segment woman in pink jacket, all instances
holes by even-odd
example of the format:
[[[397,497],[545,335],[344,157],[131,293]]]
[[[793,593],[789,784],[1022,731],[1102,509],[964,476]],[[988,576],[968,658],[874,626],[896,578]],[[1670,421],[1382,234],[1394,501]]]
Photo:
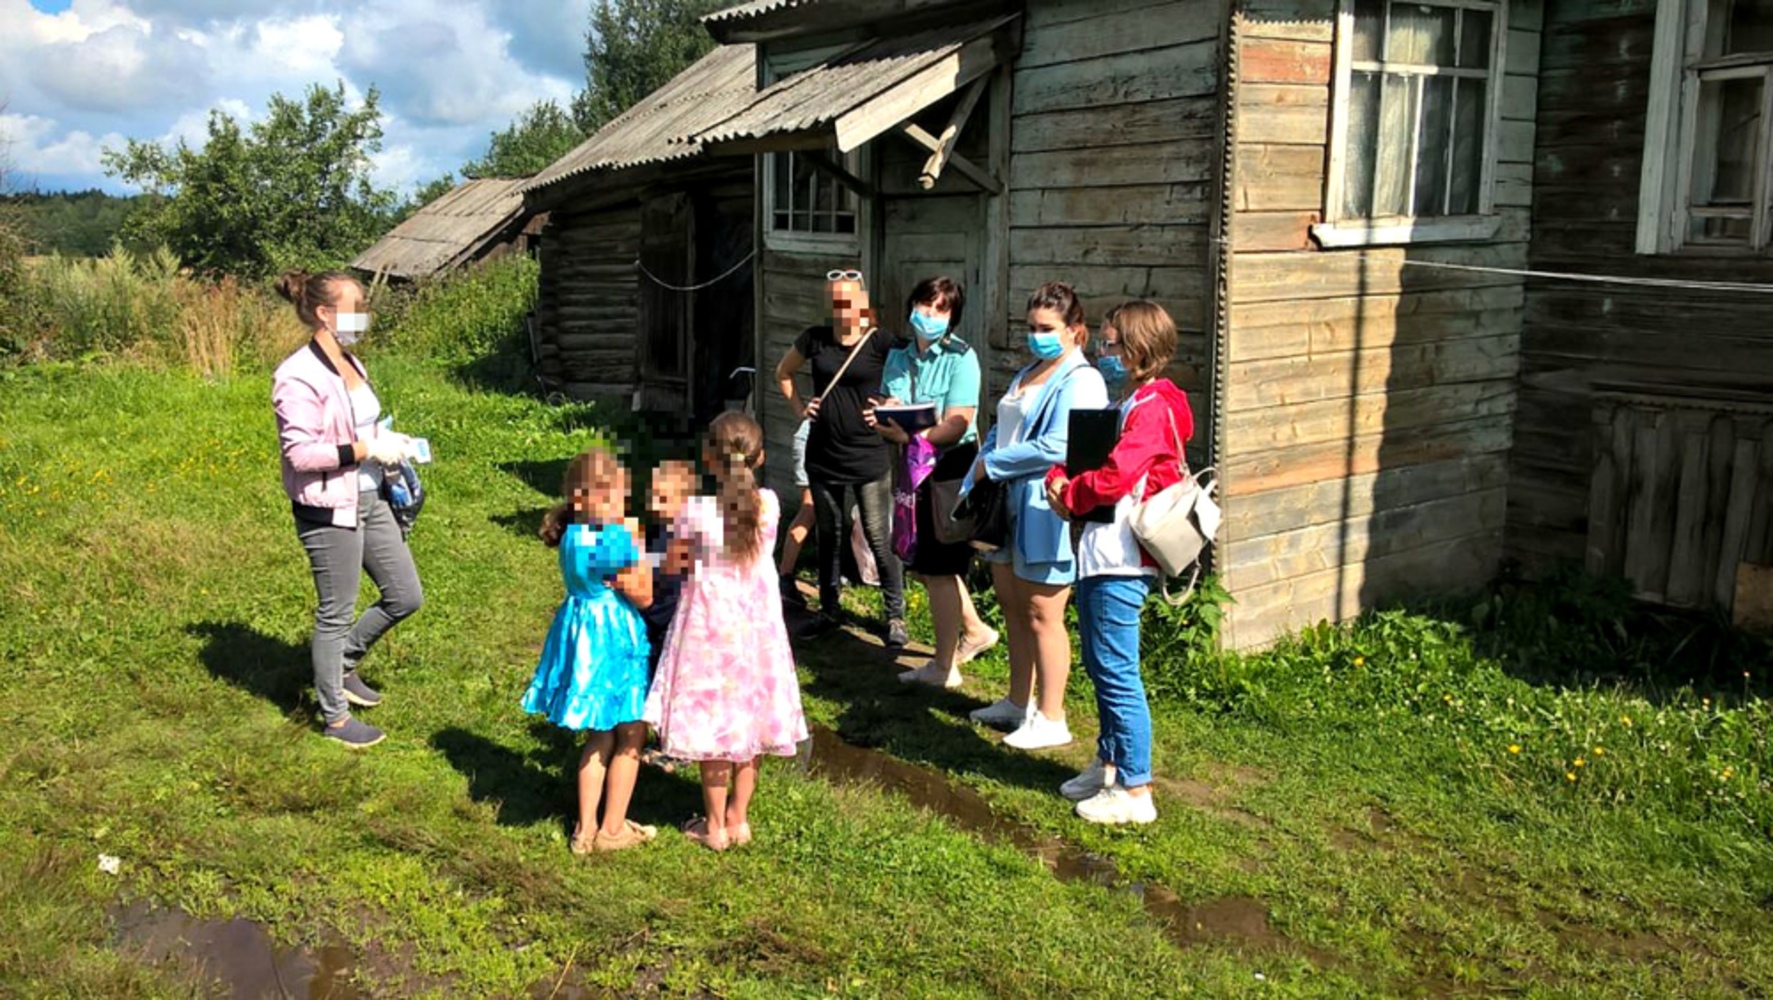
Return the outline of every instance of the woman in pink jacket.
[[[312,331],[312,339],[282,362],[274,374],[272,396],[280,440],[283,484],[292,504],[297,533],[309,557],[318,595],[312,657],[316,692],[324,722],[324,735],[354,749],[370,747],[385,738],[380,730],[351,716],[351,705],[367,709],[383,699],[357,675],[357,666],[372,645],[395,624],[419,610],[423,594],[412,556],[381,490],[383,476],[410,455],[411,439],[377,427],[382,409],[361,362],[347,350],[368,327],[362,286],[349,275],[336,272],[313,275],[290,270],[275,285]],[[362,570],[367,570],[381,593],[378,602],[353,621]]]

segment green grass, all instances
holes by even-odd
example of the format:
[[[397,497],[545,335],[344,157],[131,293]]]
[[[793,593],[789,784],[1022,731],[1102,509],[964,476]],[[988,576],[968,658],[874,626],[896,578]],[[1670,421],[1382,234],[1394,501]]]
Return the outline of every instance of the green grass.
[[[518,995],[561,978],[609,995],[1100,996],[1610,995],[1758,995],[1773,989],[1773,847],[1768,843],[1766,705],[1753,691],[1709,701],[1612,683],[1556,685],[1480,655],[1466,631],[1399,616],[1313,635],[1262,658],[1201,661],[1177,676],[1158,712],[1159,824],[1141,831],[1102,831],[1076,821],[1051,789],[1088,756],[1089,691],[1079,676],[1070,709],[1079,744],[1056,754],[1017,755],[965,721],[965,710],[1002,692],[1002,658],[981,661],[962,694],[904,690],[878,648],[842,633],[804,648],[802,674],[809,713],[849,739],[954,776],[1016,825],[1109,857],[1127,878],[1159,883],[1193,904],[1249,898],[1269,925],[1224,935],[1207,906],[1199,941],[1180,947],[1128,892],[1060,880],[1023,852],[869,787],[833,782],[780,761],[767,769],[751,848],[716,857],[668,833],[645,851],[579,860],[565,850],[571,740],[516,709],[560,589],[552,558],[532,532],[568,457],[596,434],[597,413],[467,388],[433,363],[393,355],[374,359],[380,392],[403,428],[431,438],[430,501],[413,539],[427,606],[379,645],[364,670],[389,696],[373,717],[392,737],[371,753],[351,757],[315,737],[305,682],[312,588],[277,479],[265,376],[215,380],[121,365],[0,370],[0,727],[0,996],[192,996],[190,980],[141,963],[113,940],[109,911],[137,900],[262,921],[284,942],[346,941],[371,994]],[[692,780],[646,771],[635,806],[640,820],[672,824],[698,807]],[[1580,739],[1609,749],[1571,783],[1560,768]],[[96,870],[100,852],[123,858],[118,877]],[[1730,767],[1722,798],[1701,781]]]

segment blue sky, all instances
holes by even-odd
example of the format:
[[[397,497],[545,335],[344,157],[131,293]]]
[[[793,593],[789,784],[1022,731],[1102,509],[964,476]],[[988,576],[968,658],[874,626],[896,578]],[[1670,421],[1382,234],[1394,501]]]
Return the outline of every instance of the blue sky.
[[[375,166],[377,182],[406,191],[483,152],[490,134],[538,99],[566,100],[583,82],[583,39],[591,0],[195,0],[0,0],[0,152],[9,163],[11,188],[129,190],[103,174],[101,154],[127,140],[200,141],[212,109],[246,119],[260,113],[271,93],[299,94],[309,83],[338,84],[358,98],[374,85],[381,93],[386,136]]]

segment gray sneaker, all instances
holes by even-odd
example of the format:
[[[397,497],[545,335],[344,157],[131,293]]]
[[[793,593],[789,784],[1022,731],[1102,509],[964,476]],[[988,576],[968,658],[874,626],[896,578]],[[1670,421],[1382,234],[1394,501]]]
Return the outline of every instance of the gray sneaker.
[[[889,620],[886,634],[885,645],[890,648],[901,648],[909,644],[910,639],[905,621],[899,617]]]
[[[340,726],[328,725],[323,728],[323,736],[337,741],[352,750],[365,749],[385,740],[385,733],[377,728],[352,717],[347,717]]]
[[[345,699],[351,705],[365,708],[378,706],[383,699],[382,695],[367,685],[355,671],[344,673],[342,686]]]

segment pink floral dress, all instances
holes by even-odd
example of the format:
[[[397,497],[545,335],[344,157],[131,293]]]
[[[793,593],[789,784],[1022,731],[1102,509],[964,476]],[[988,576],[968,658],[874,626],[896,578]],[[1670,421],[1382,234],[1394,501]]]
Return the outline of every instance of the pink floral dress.
[[[779,584],[771,557],[781,509],[775,493],[760,489],[760,543],[758,554],[747,564],[734,563],[723,553],[724,524],[716,497],[693,497],[678,521],[678,537],[692,540],[696,560],[665,638],[663,650],[644,710],[644,718],[659,730],[662,752],[677,759],[746,762],[761,754],[794,756],[797,743],[808,738],[793,657],[781,609]]]

